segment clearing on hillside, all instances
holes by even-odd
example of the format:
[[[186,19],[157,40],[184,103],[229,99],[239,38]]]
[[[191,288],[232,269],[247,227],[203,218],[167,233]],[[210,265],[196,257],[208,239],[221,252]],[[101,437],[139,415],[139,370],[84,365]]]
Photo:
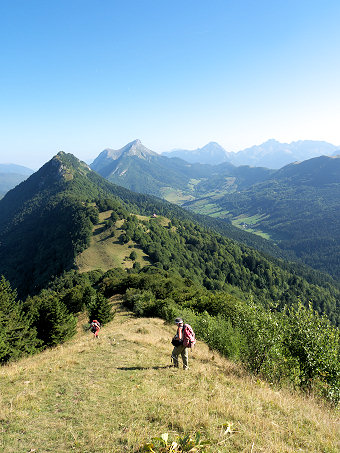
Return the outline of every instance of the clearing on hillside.
[[[102,269],[104,272],[115,267],[132,268],[134,261],[128,258],[133,250],[137,255],[136,262],[138,262],[143,266],[150,263],[148,258],[138,246],[132,240],[125,244],[120,244],[119,237],[123,231],[121,228],[123,221],[117,221],[111,228],[106,228],[106,221],[109,220],[112,210],[99,213],[99,220],[98,224],[94,226],[90,246],[79,255],[76,259],[76,266],[80,272],[86,272],[97,269]]]

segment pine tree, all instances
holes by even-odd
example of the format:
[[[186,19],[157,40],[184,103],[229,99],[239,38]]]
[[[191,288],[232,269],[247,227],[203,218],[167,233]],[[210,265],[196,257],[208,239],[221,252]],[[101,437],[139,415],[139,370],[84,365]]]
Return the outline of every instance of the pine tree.
[[[37,337],[42,340],[45,346],[54,346],[60,343],[63,343],[74,335],[76,331],[76,318],[71,314],[70,314],[65,305],[54,292],[44,290],[39,295],[32,298],[27,302],[29,306],[33,321],[33,323],[37,330]]]
[[[96,293],[95,297],[92,297],[88,306],[89,320],[90,322],[95,319],[99,321],[101,324],[105,324],[112,320],[115,314],[112,312],[112,308],[110,304],[106,298],[100,293]]]
[[[16,359],[23,355],[27,355],[36,352],[39,347],[40,343],[37,337],[35,328],[32,325],[30,318],[24,313],[22,303],[18,301],[16,291],[11,289],[9,282],[2,276],[0,282],[0,330],[1,334],[0,341],[0,364],[11,360]]]

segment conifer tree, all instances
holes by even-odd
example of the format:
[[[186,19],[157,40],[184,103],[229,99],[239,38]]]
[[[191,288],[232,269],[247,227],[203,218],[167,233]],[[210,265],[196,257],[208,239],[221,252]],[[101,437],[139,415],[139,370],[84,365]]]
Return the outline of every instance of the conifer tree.
[[[71,314],[70,314],[65,305],[54,292],[44,290],[39,295],[29,299],[27,303],[31,312],[33,323],[37,330],[37,335],[39,339],[41,339],[46,346],[54,346],[60,343],[63,343],[74,335],[76,331],[76,318]]]
[[[11,289],[9,282],[2,276],[0,280],[0,330],[1,334],[0,339],[0,364],[13,359],[16,359],[23,355],[31,354],[37,351],[40,343],[36,335],[36,331],[31,324],[30,318],[24,313],[22,303],[18,301],[16,291]]]
[[[115,314],[112,312],[112,308],[110,304],[106,298],[100,293],[95,293],[97,294],[92,294],[88,308],[89,318],[90,322],[95,319],[98,320],[101,324],[105,324],[112,320]]]

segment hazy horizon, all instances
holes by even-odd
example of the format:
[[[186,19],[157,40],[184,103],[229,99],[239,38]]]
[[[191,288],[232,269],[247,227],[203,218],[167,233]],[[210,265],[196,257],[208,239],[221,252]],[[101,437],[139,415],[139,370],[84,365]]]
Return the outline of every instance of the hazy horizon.
[[[126,143],[118,148],[107,147],[103,149],[98,151],[94,156],[88,159],[84,159],[69,151],[69,153],[73,154],[78,158],[86,163],[90,165],[98,156],[102,152],[107,149],[111,149],[120,150],[128,144],[140,139],[134,139],[127,143]],[[25,165],[21,163],[8,161],[0,161],[0,165],[9,165],[13,164],[18,166],[22,166],[30,169],[36,171],[53,157],[60,151],[65,151],[63,150],[58,150],[55,154],[49,157],[46,161],[42,162],[40,166],[34,168],[28,165]],[[216,142],[212,141],[193,149],[176,148],[167,151],[194,151],[202,148],[210,143],[218,143]],[[269,141],[275,141],[281,144],[286,145],[290,145],[294,143],[300,142],[302,140],[297,140],[289,143],[283,142],[279,142],[275,139],[269,139],[262,143],[256,144],[250,146],[260,146],[264,144]],[[236,151],[229,151],[235,154],[248,148],[247,146],[246,148],[240,149]],[[166,151],[160,152],[154,150],[150,150],[155,152],[160,155]],[[327,142],[328,144],[339,147],[333,143]],[[143,142],[141,143],[145,146]]]

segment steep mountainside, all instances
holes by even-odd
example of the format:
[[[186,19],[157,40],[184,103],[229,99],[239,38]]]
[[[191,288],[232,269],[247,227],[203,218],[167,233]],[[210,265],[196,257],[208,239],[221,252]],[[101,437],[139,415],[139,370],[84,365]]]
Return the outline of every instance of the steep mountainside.
[[[107,149],[102,152],[94,161],[91,166],[93,170],[97,172],[103,174],[101,175],[107,178],[112,172],[119,171],[118,162],[117,162],[123,155],[124,157],[128,156],[130,157],[135,156],[141,159],[149,160],[153,157],[158,156],[158,154],[146,148],[139,140],[135,140],[125,146],[119,150]]]
[[[266,180],[273,171],[263,168],[253,168],[246,166],[238,168],[227,162],[217,165],[210,165],[214,161],[213,157],[206,159],[210,164],[190,163],[176,157],[171,158],[159,155],[144,147],[139,140],[130,143],[120,150],[104,150],[93,162],[91,168],[110,181],[134,191],[155,195],[177,204],[190,200],[215,190],[226,192],[232,192],[241,188],[247,187],[256,182]],[[217,144],[211,144],[213,151],[209,154],[208,150],[201,149],[200,152],[206,152],[207,156],[216,151],[220,152]]]
[[[91,168],[110,181],[137,192],[146,193],[162,197],[165,190],[182,191],[184,197],[193,193],[193,189],[190,185],[192,179],[197,179],[211,176],[212,172],[211,166],[198,164],[190,164],[180,159],[169,159],[154,152],[146,148],[139,140],[135,140],[119,150],[104,150],[94,161],[91,165]]]
[[[90,169],[86,164],[77,159],[72,155],[61,152],[37,172],[6,194],[0,202],[0,274],[4,274],[22,294],[33,293],[37,291],[48,282],[50,278],[73,266],[75,256],[88,246],[93,223],[97,220],[98,213],[93,206],[94,200],[107,198],[122,199],[125,209],[136,210],[137,205],[142,213],[167,212],[174,208],[171,205],[151,197],[135,193],[110,183]]]
[[[228,194],[218,197],[207,197],[200,203],[191,203],[190,208],[202,211],[202,205],[213,204],[216,212],[222,211],[225,217],[234,219],[238,223],[243,220],[242,226],[246,229],[249,225],[254,230],[260,230],[269,234],[282,249],[289,250],[293,252],[308,265],[329,273],[338,279],[340,278],[340,158],[323,156],[287,166],[272,174],[271,179],[257,184],[238,193]]]

